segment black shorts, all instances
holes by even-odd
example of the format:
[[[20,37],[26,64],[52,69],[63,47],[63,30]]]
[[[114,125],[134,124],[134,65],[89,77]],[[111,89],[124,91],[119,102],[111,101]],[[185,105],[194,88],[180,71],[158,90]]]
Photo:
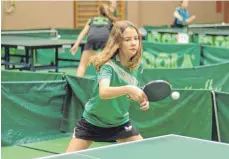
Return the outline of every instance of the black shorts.
[[[174,24],[170,26],[173,28],[184,28],[185,26],[181,24]]]
[[[89,41],[85,44],[84,49],[85,50],[92,50],[96,51],[104,48],[106,44],[107,41],[106,40],[102,41],[98,41],[97,39],[97,41],[93,40],[94,41]]]
[[[73,138],[77,138],[85,140],[100,142],[104,142],[115,141],[119,139],[122,139],[127,138],[133,136],[139,135],[139,134],[136,129],[132,126],[130,121],[122,125],[115,127],[108,128],[98,127],[90,123],[83,118],[81,118],[77,123],[75,128],[74,129]]]

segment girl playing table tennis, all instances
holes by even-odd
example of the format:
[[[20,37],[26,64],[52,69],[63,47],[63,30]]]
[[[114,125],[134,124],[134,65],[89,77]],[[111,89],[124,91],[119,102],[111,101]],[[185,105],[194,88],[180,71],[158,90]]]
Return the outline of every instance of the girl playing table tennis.
[[[172,26],[173,27],[181,28],[191,23],[196,17],[195,15],[194,15],[190,17],[188,7],[189,1],[187,0],[183,0],[182,2],[181,0],[181,4],[180,7],[176,8],[175,12],[174,13],[174,22]]]
[[[97,50],[103,49],[108,39],[112,26],[113,20],[114,18],[108,14],[107,7],[104,6],[106,5],[103,5],[99,6],[99,16],[94,17],[88,21],[84,28],[79,35],[77,40],[71,50],[72,55],[75,55],[81,42],[87,33],[88,37],[87,42],[85,45],[79,65],[76,72],[76,76],[83,77],[90,62],[89,61],[92,56],[95,55]]]
[[[132,125],[130,121],[128,110],[131,102],[127,97],[128,96],[133,100],[139,103],[141,111],[147,110],[149,107],[149,103],[145,93],[137,86],[139,85],[138,80],[140,78],[142,71],[141,61],[142,51],[142,47],[141,36],[136,27],[131,22],[125,21],[119,21],[114,24],[108,41],[105,47],[101,53],[94,56],[92,62],[98,72],[96,78],[91,99],[87,102],[81,119],[77,123],[71,140],[67,149],[67,152],[76,151],[86,149],[91,145],[93,141],[108,141],[127,142],[139,140],[142,140],[142,137]]]

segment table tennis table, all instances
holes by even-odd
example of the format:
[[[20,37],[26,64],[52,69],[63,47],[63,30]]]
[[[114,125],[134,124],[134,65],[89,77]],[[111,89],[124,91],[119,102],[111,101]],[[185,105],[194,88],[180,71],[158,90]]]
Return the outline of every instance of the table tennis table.
[[[218,35],[225,36],[229,36],[229,29],[227,30],[219,30],[211,29],[208,29],[204,30],[198,30],[194,31],[194,30],[191,32],[189,33],[196,34],[209,35],[220,36]]]
[[[188,31],[194,34],[198,34],[215,35],[220,35],[225,36],[229,35],[229,23],[225,23],[223,24],[193,24],[188,26]]]
[[[228,29],[229,27],[229,23],[214,23],[216,24],[212,23],[214,24],[192,24],[187,27],[192,28],[215,28],[224,29],[224,28]]]
[[[14,36],[16,35],[12,36],[7,35],[7,36],[2,35],[1,38],[1,45],[5,50],[5,55],[3,59],[5,61],[1,63],[6,66],[5,67],[6,70],[10,69],[10,65],[14,65],[24,66],[19,69],[23,70],[24,69],[32,71],[40,70],[45,69],[54,69],[57,73],[59,68],[68,67],[78,67],[73,65],[65,66],[59,66],[59,61],[74,61],[79,62],[79,60],[62,58],[59,58],[59,49],[71,48],[74,44],[75,40],[60,39],[56,38],[48,39],[38,37]],[[35,57],[37,53],[36,49],[55,49],[55,63],[52,65],[45,65],[35,66],[35,64],[34,57]],[[25,54],[26,55],[22,55],[20,54],[11,55],[9,50],[12,48],[23,50],[24,50]],[[16,56],[25,58],[25,62],[16,62],[10,61],[10,56]],[[80,45],[81,48],[83,48],[86,42],[84,40]]]
[[[229,159],[229,144],[215,142],[177,135],[172,135],[167,135],[145,139],[141,141],[137,141],[126,143],[116,144],[109,146],[102,147],[84,150],[76,152],[71,153],[67,153],[56,155],[40,158],[41,159],[128,159],[126,158],[133,159]]]

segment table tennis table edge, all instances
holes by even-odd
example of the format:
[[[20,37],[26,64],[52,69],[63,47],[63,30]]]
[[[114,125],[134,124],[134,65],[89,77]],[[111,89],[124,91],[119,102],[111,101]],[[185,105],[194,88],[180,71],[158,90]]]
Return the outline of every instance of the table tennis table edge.
[[[101,149],[105,147],[107,148],[108,147],[116,147],[122,145],[126,145],[135,143],[142,142],[143,140],[138,140],[140,141],[135,141],[122,143],[111,145],[105,146],[94,148],[83,150],[75,152],[64,153],[56,155],[52,155],[44,157],[38,158],[35,159],[48,159],[52,157],[57,157],[64,156],[70,154],[80,154],[81,152],[85,152],[94,150]],[[150,138],[144,139],[144,141],[150,140],[164,138],[172,136],[174,136],[174,134],[167,134],[169,135],[164,135]]]

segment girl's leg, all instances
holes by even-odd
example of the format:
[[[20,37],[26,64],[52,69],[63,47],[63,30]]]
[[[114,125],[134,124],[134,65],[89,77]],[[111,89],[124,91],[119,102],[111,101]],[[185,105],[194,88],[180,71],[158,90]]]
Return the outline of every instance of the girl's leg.
[[[66,152],[70,152],[82,150],[89,148],[89,147],[92,143],[92,141],[85,140],[76,138],[72,138],[70,142],[66,151]]]
[[[128,142],[135,141],[143,140],[142,136],[139,134],[140,135],[133,136],[126,138],[117,140],[118,143]]]
[[[96,51],[90,50],[85,50],[87,51],[83,51],[79,66],[78,67],[76,72],[76,76],[81,77],[83,77],[85,73],[87,68],[90,64],[89,59],[90,61],[90,58],[96,54]]]

